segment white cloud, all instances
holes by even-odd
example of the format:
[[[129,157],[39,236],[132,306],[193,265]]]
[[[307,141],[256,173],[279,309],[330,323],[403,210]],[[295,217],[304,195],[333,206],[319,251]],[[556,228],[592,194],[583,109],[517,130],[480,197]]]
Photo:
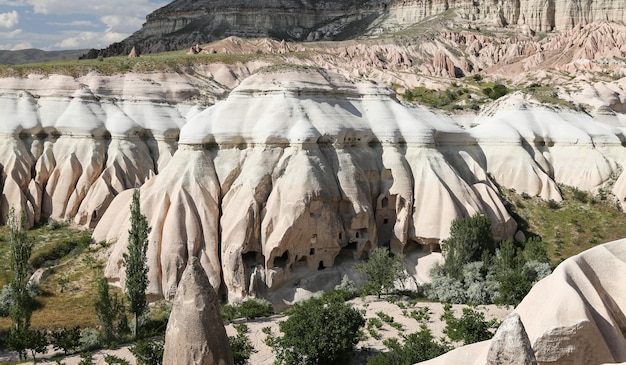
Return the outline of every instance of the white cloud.
[[[9,39],[13,39],[19,36],[23,32],[22,29],[16,29],[9,32],[0,32],[0,38]]]
[[[20,43],[9,45],[8,45],[7,49],[14,51],[17,50],[30,49],[34,48],[31,42],[20,42]]]
[[[9,12],[5,13],[0,13],[0,27],[3,27],[9,29],[15,27],[19,22],[19,16],[18,12],[14,10],[14,11]]]
[[[64,27],[97,27],[98,25],[91,21],[82,21],[76,20],[78,21],[64,22],[49,22],[46,24]]]
[[[144,22],[143,18],[134,17],[128,16],[118,16],[110,15],[101,17],[100,19],[108,28],[106,29],[113,32],[130,33],[139,30]]]
[[[76,36],[67,38],[54,45],[56,47],[67,49],[75,49],[98,48],[104,48],[112,43],[121,41],[126,38],[127,34],[106,31],[104,32],[82,32]]]
[[[29,4],[33,6],[35,13],[44,14],[56,14],[60,15],[75,14],[90,14],[98,16],[105,15],[135,15],[143,17],[157,8],[168,3],[167,1],[153,2],[146,0],[110,0],[106,1],[100,0],[82,0],[78,6],[74,1],[62,0],[26,0]]]
[[[0,0],[0,5],[15,6],[27,6],[29,5],[26,0]]]

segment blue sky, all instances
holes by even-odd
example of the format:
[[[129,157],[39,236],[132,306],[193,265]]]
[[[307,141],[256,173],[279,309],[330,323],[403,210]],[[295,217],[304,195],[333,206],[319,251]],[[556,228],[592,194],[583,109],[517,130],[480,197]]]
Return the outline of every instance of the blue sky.
[[[13,50],[35,48],[46,50],[58,50],[92,48],[103,48],[114,42],[120,41],[139,29],[145,21],[145,16],[151,12],[171,2],[166,0],[0,0],[0,50]]]

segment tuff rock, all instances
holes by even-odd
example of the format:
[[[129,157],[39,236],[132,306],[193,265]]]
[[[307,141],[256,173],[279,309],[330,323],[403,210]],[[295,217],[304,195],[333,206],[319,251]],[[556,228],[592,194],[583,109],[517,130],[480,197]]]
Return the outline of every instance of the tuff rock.
[[[233,355],[230,348],[229,341],[221,316],[221,308],[214,290],[197,258],[191,256],[180,279],[172,305],[172,311],[169,318],[165,336],[163,359],[163,364],[192,365],[234,365]]]

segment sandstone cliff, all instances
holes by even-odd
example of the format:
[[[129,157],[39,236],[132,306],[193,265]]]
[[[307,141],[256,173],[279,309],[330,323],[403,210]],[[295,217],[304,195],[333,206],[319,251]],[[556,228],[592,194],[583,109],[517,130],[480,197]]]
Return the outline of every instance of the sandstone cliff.
[[[339,40],[365,36],[389,34],[409,28],[430,17],[443,14],[454,14],[448,20],[464,21],[498,27],[521,26],[533,32],[563,31],[599,20],[626,21],[626,6],[619,0],[586,1],[576,0],[503,0],[490,1],[448,0],[421,1],[413,0],[358,0],[330,1],[275,0],[237,1],[207,0],[199,1],[177,0],[148,15],[142,28],[122,42],[114,44],[102,52],[92,51],[87,56],[128,54],[133,46],[138,45],[144,53],[187,48],[199,43],[205,43],[229,36],[252,37],[268,37],[293,41]]]

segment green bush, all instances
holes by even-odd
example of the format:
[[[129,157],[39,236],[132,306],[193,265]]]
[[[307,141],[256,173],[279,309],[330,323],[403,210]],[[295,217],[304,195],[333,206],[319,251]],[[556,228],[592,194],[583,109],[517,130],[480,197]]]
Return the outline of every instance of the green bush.
[[[126,360],[115,355],[105,355],[104,358],[105,362],[109,365],[130,365],[129,361]]]
[[[135,357],[137,361],[137,365],[161,365],[163,361],[164,343],[161,341],[150,341],[138,340],[135,345],[131,346],[130,351]]]
[[[269,317],[274,313],[272,305],[270,302],[264,299],[260,299],[252,298],[254,299],[249,299],[240,304],[237,308],[239,315],[248,319],[253,319],[263,317]]]
[[[65,328],[52,332],[50,342],[55,350],[62,350],[66,356],[67,355],[73,352],[80,347],[80,329],[77,325],[76,327],[69,329]]]
[[[495,304],[508,305],[518,305],[524,297],[530,290],[532,287],[532,283],[522,272],[511,271],[498,277],[498,280],[500,284],[498,294],[494,300]]]
[[[362,313],[349,305],[336,296],[326,298],[312,298],[304,302],[296,304],[291,310],[289,318],[278,325],[283,336],[268,336],[266,343],[275,351],[277,364],[297,365],[319,365],[346,364],[351,356],[354,346],[358,342],[361,327],[366,323]]]
[[[419,331],[409,335],[403,336],[404,341],[403,345],[395,338],[385,340],[383,344],[388,348],[388,352],[382,353],[368,358],[367,365],[411,365],[415,363],[425,361],[434,358],[443,354],[452,348],[435,340],[431,332],[426,326],[422,324]]]
[[[254,348],[247,335],[249,329],[246,324],[238,324],[234,326],[237,332],[237,336],[229,336],[229,343],[233,354],[234,360],[234,365],[245,365],[248,361],[251,354]]]
[[[80,331],[80,339],[79,337],[80,348],[82,351],[86,351],[96,349],[101,347],[101,338],[100,333],[97,329],[93,328],[85,328]]]
[[[88,234],[83,234],[77,239],[68,239],[51,243],[42,247],[42,248],[33,253],[30,260],[31,265],[36,269],[58,261],[59,260],[68,255],[75,249],[82,250],[87,248],[92,242],[92,237]]]
[[[94,362],[93,355],[89,352],[84,352],[80,354],[80,359],[81,359],[78,365],[93,365],[93,360]]]
[[[449,305],[444,308],[444,313],[440,318],[446,322],[446,326],[443,332],[451,341],[460,342],[465,345],[490,339],[493,335],[495,330],[500,324],[495,320],[485,321],[484,314],[471,308],[463,308],[463,313],[461,317],[457,318],[452,311]]]

